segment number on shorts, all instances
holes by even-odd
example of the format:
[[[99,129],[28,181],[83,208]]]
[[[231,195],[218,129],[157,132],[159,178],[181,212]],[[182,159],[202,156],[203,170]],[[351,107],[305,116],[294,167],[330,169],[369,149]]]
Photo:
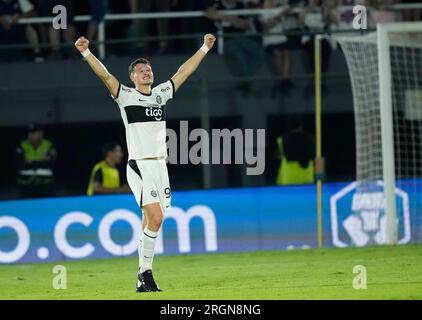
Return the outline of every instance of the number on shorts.
[[[167,187],[167,189],[166,187],[164,191],[166,195],[166,198],[170,198],[171,196],[171,192],[169,187]]]

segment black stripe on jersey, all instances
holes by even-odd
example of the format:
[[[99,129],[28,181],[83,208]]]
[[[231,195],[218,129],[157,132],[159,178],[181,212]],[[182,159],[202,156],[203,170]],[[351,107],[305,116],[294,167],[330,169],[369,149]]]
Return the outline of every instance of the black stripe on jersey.
[[[149,93],[143,93],[136,89],[136,91],[142,95],[147,96],[151,96],[152,95],[152,91]]]
[[[130,160],[129,159],[128,164],[140,178],[142,181],[142,176],[140,172],[139,168],[136,162],[136,160]]]
[[[172,79],[170,79],[170,80],[172,87],[172,98],[174,98],[175,92],[175,87],[174,83]]]
[[[118,91],[116,97],[112,97],[114,98],[114,100],[118,99],[121,89],[121,85],[119,82]]]
[[[124,107],[126,113],[128,124],[135,123],[145,122],[166,121],[165,106],[149,107],[144,107],[137,105],[132,105]]]

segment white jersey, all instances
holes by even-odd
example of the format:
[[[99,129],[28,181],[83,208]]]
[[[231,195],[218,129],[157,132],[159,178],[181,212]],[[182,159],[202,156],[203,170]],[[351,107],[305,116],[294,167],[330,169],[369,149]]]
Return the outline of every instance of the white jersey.
[[[165,108],[167,101],[173,98],[175,90],[173,80],[168,81],[160,84],[153,88],[151,94],[143,94],[134,88],[130,88],[120,84],[118,93],[115,99],[119,106],[125,127],[128,152],[129,159],[135,160],[156,157],[167,157],[166,138],[166,117]]]

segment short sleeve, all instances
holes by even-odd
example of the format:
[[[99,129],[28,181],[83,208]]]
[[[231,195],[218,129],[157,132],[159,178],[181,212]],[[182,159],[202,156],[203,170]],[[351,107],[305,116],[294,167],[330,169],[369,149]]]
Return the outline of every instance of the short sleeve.
[[[158,85],[155,89],[157,95],[159,95],[163,100],[162,104],[165,104],[168,100],[173,99],[175,91],[175,87],[173,82],[171,79],[167,81]]]
[[[94,177],[94,182],[98,182],[102,184],[103,182],[103,174],[101,169],[100,168],[95,172]]]
[[[115,101],[115,102],[119,104],[119,106],[124,106],[128,100],[129,96],[133,89],[129,88],[122,84],[119,84],[118,92],[116,97],[111,96]]]

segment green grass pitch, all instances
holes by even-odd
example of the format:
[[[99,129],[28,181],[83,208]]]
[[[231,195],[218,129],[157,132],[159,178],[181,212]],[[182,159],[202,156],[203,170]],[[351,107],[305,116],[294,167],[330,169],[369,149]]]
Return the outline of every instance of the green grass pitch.
[[[248,300],[287,299],[422,299],[422,245],[407,245],[405,246],[385,246],[361,248],[279,251],[265,251],[242,253],[160,256],[154,258],[154,275],[163,292],[157,293],[134,293],[137,264],[137,257],[77,261],[56,263],[44,263],[20,265],[0,265],[0,299],[176,299],[244,299]],[[67,289],[55,290],[52,285],[54,276],[53,267],[58,264],[65,265],[67,272]],[[359,275],[352,272],[355,265],[363,265],[366,269],[367,289],[357,290],[353,288],[353,278]]]

